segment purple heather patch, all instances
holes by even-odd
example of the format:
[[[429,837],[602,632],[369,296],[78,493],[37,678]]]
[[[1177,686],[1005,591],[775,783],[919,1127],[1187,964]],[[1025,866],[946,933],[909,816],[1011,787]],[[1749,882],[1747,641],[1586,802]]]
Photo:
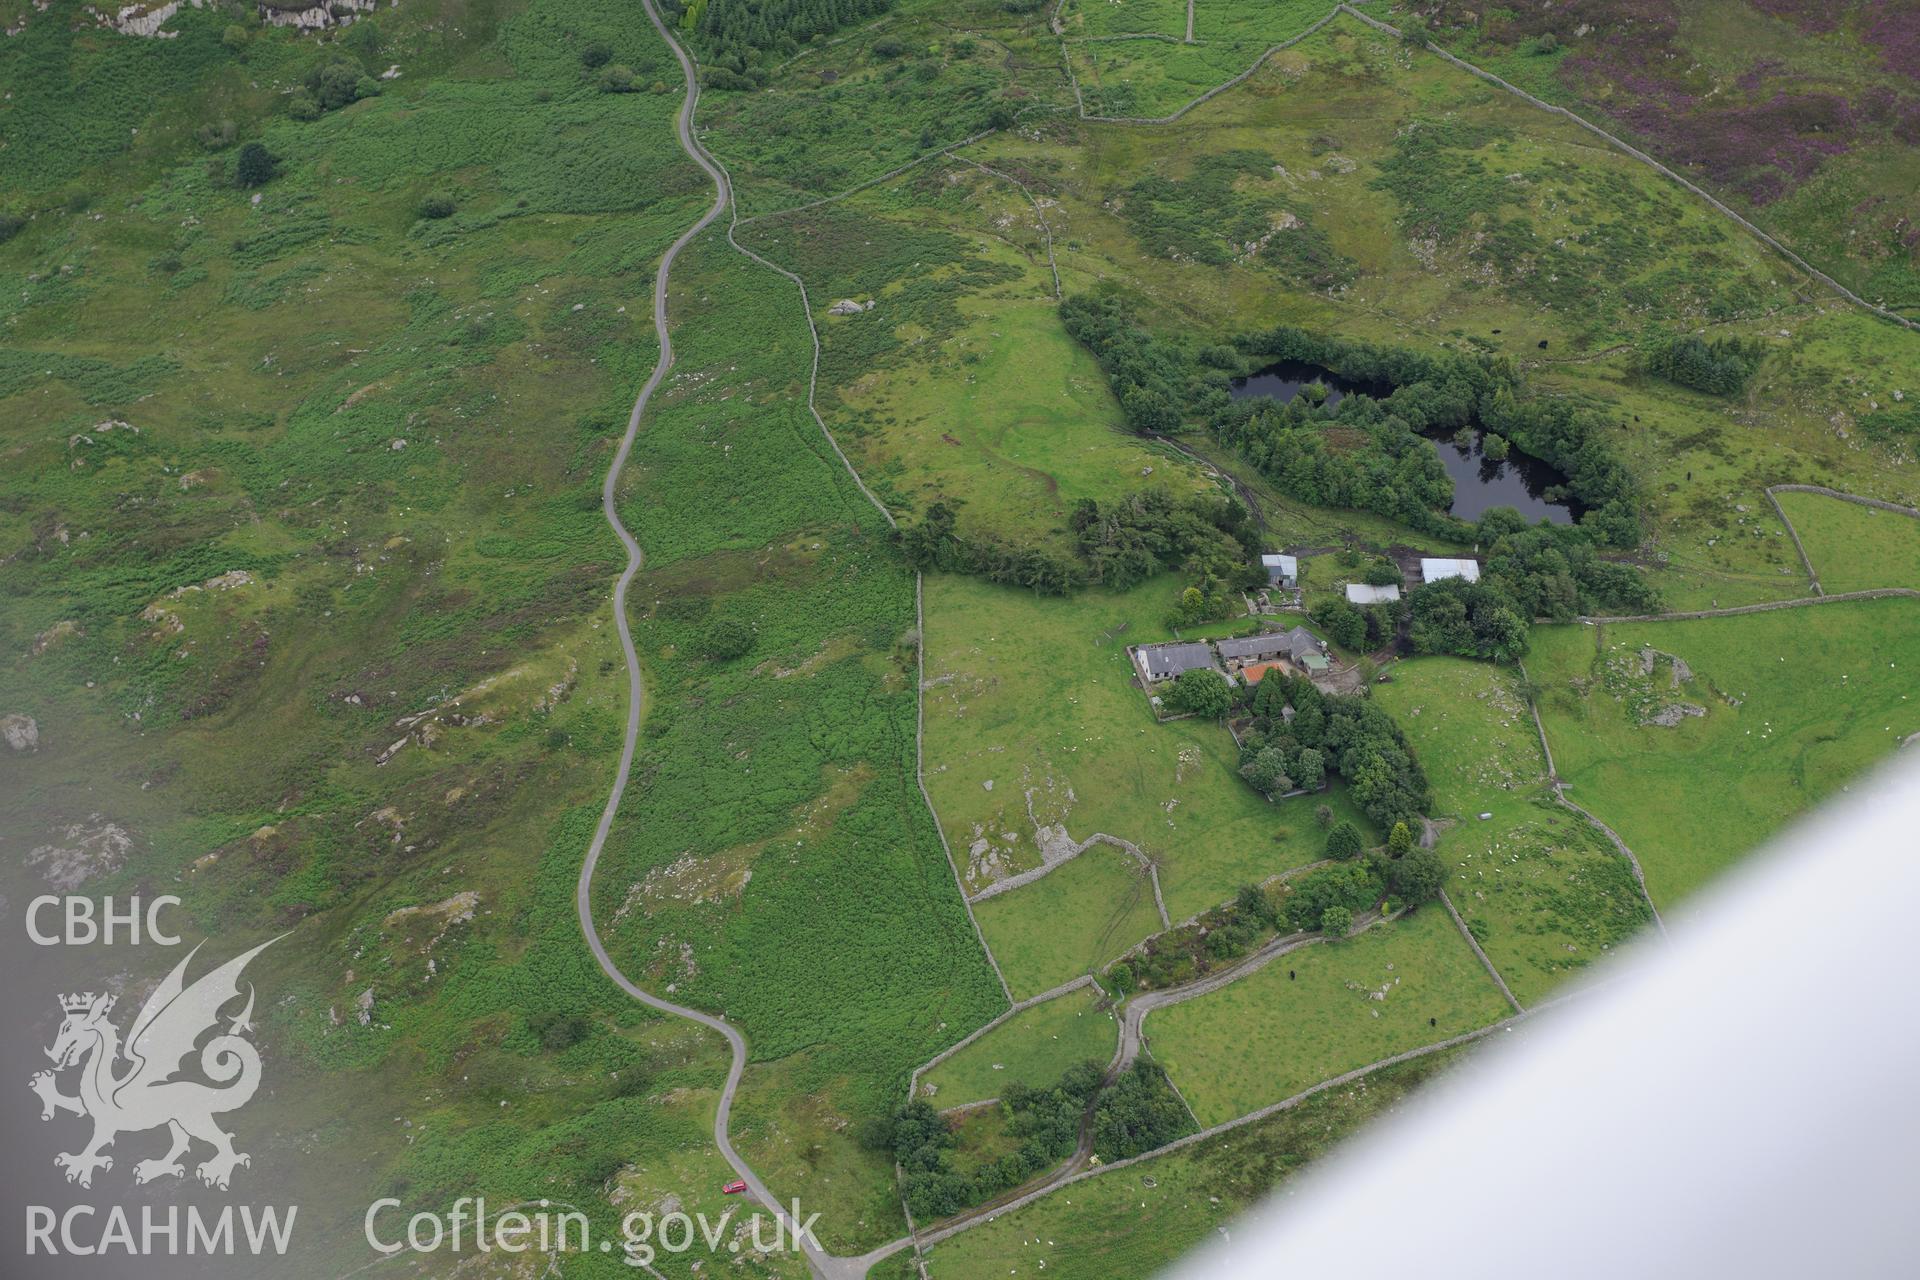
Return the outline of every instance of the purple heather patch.
[[[1738,190],[1759,205],[1780,198],[1793,185],[1810,178],[1826,157],[1846,152],[1854,137],[1853,113],[1845,101],[1831,94],[1777,94],[1763,103],[1693,110],[1685,115],[1674,114],[1663,105],[1640,101],[1619,112],[1639,133],[1658,139],[1667,152],[1683,163],[1704,170],[1711,179]]]
[[[1895,72],[1920,80],[1920,0],[1875,0],[1869,5],[1861,34],[1862,39],[1879,49],[1885,65]]]
[[[1481,0],[1432,0],[1431,13],[1441,27],[1478,30],[1481,41],[1513,49],[1529,38],[1552,33],[1568,47],[1557,74],[1577,97],[1622,121],[1670,157],[1761,204],[1779,199],[1813,176],[1827,158],[1888,136],[1912,144],[1920,132],[1920,99],[1894,85],[1863,86],[1855,101],[1809,87],[1790,61],[1761,58],[1730,83],[1715,80],[1685,41],[1678,16],[1688,0],[1544,0],[1492,9]],[[1789,23],[1808,36],[1844,32],[1920,88],[1920,0],[1748,0],[1753,9]]]

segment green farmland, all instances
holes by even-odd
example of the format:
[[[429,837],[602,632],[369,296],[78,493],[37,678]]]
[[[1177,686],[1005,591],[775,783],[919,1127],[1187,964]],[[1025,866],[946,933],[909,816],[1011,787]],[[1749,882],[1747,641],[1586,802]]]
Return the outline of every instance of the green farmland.
[[[1529,665],[1555,760],[1573,798],[1613,826],[1641,859],[1655,903],[1667,907],[1692,893],[1813,805],[1843,790],[1920,729],[1920,696],[1910,673],[1920,669],[1920,600],[1892,598],[1712,619],[1540,629]],[[1681,658],[1692,677],[1676,687],[1670,660],[1656,659],[1654,672],[1642,675],[1642,652]],[[1648,721],[1678,703],[1703,709],[1668,726]]]
[[[1312,946],[1284,956],[1224,988],[1154,1012],[1147,1018],[1146,1033],[1154,1052],[1203,1125],[1214,1125],[1295,1095],[1321,1081],[1395,1054],[1492,1024],[1511,1011],[1445,912],[1430,906],[1401,919],[1369,929],[1343,941]]]
[[[922,1077],[922,1090],[939,1108],[958,1106],[998,1096],[1011,1082],[1037,1088],[1053,1084],[1071,1066],[1090,1059],[1105,1062],[1113,1056],[1117,1033],[1112,1015],[1098,1007],[1102,998],[1097,990],[1085,988],[1023,1010]]]

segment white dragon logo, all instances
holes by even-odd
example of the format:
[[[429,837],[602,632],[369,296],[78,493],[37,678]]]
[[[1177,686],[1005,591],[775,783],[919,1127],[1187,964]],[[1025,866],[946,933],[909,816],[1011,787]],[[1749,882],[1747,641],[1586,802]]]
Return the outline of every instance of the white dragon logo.
[[[95,1128],[90,1142],[79,1152],[55,1156],[68,1181],[89,1188],[95,1169],[112,1169],[112,1157],[103,1153],[120,1134],[167,1126],[173,1143],[164,1157],[139,1161],[135,1168],[136,1183],[185,1174],[181,1160],[196,1139],[213,1147],[214,1155],[196,1168],[199,1179],[208,1186],[226,1189],[236,1166],[250,1165],[250,1157],[233,1149],[232,1137],[216,1124],[213,1116],[238,1109],[252,1099],[262,1077],[258,1050],[241,1034],[250,1030],[255,994],[248,983],[246,1008],[198,1051],[200,1069],[213,1085],[175,1077],[204,1033],[217,1027],[220,1008],[239,996],[239,974],[274,938],[185,986],[182,978],[198,947],[180,962],[147,1000],[131,1026],[125,1047],[108,1017],[116,1001],[111,995],[77,994],[60,998],[65,1016],[53,1045],[46,1051],[56,1068],[35,1073],[29,1085],[42,1101],[44,1121],[63,1111],[92,1118]],[[81,1066],[78,1096],[58,1092],[56,1072]]]

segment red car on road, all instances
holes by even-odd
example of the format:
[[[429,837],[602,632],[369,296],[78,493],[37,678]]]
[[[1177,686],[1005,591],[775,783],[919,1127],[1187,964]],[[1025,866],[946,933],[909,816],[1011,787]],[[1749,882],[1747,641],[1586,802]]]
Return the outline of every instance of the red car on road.
[[[745,1193],[748,1189],[748,1183],[743,1180],[734,1180],[724,1185],[722,1189],[724,1194],[731,1195]]]

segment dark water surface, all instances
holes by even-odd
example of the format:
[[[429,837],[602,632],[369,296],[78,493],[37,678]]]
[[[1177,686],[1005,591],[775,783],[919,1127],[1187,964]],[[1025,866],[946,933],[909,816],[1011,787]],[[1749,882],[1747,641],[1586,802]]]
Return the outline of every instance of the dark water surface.
[[[1231,379],[1230,395],[1235,399],[1266,396],[1289,403],[1306,385],[1318,382],[1327,389],[1325,403],[1336,406],[1347,394],[1362,394],[1383,398],[1393,391],[1392,385],[1352,381],[1314,364],[1294,360],[1285,360],[1267,366],[1248,376]]]
[[[1566,483],[1566,477],[1546,463],[1511,447],[1504,462],[1485,458],[1483,450],[1487,432],[1471,427],[1471,441],[1463,445],[1451,437],[1435,437],[1435,444],[1443,464],[1454,483],[1454,496],[1449,513],[1463,520],[1475,521],[1490,508],[1504,506],[1518,510],[1530,523],[1544,519],[1556,524],[1572,524],[1585,509],[1572,497],[1550,502],[1543,494]]]
[[[1566,484],[1566,477],[1549,464],[1512,447],[1503,462],[1486,458],[1483,450],[1486,433],[1476,425],[1469,428],[1470,443],[1456,443],[1452,433],[1430,435],[1455,488],[1449,513],[1471,522],[1493,507],[1512,507],[1530,522],[1544,519],[1557,524],[1572,524],[1585,510],[1574,498],[1550,500],[1544,495]],[[1232,380],[1230,394],[1236,399],[1265,396],[1289,403],[1307,386],[1317,382],[1326,388],[1325,404],[1335,405],[1351,393],[1383,398],[1392,393],[1392,386],[1348,380],[1329,370],[1301,361],[1285,360]]]

